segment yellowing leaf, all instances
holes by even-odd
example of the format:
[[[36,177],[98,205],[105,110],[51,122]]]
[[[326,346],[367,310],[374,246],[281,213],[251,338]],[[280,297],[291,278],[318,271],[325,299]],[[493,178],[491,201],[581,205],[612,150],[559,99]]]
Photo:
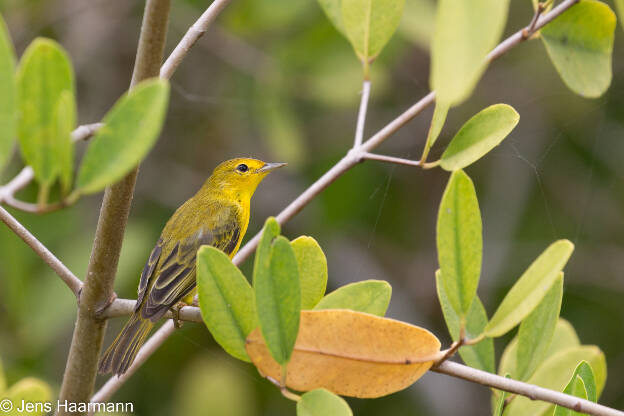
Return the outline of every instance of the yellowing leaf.
[[[364,398],[380,397],[406,388],[423,375],[440,356],[440,342],[435,336],[425,329],[405,323],[364,313],[346,310],[301,311],[299,332],[291,359],[287,367],[287,386],[295,390],[306,391],[323,388],[340,395]],[[262,375],[281,379],[280,365],[271,357],[258,328],[247,337],[247,353]]]
[[[12,386],[0,396],[0,400],[4,397],[8,399],[12,404],[12,409],[2,412],[1,415],[16,416],[42,416],[48,413],[42,405],[33,409],[33,411],[24,412],[20,412],[16,409],[21,408],[22,401],[30,403],[42,403],[49,402],[52,397],[51,389],[44,381],[34,378],[24,378]]]

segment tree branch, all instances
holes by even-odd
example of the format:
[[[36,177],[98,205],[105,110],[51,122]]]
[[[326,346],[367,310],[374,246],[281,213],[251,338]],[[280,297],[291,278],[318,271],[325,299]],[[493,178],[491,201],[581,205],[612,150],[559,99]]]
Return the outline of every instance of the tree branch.
[[[98,360],[107,320],[98,319],[97,312],[106,307],[114,295],[113,288],[115,276],[138,170],[138,167],[116,184],[106,188],[101,209],[89,265],[80,299],[77,318],[60,394],[59,400],[75,403],[86,403],[92,393],[96,375]],[[142,80],[158,75],[164,48],[171,0],[147,0],[143,20],[132,79],[131,88]],[[66,414],[60,408],[57,414]]]
[[[32,234],[7,211],[0,205],[0,219],[3,222],[42,258],[46,264],[48,264],[67,285],[77,297],[82,287],[82,281],[78,278],[52,253]]]
[[[136,300],[126,299],[115,299],[99,316],[99,318],[104,319],[129,315],[134,312],[134,309],[136,304]],[[193,306],[184,306],[179,309],[179,314],[178,319],[181,321],[185,321],[199,323],[203,323],[199,307]],[[163,318],[173,318],[173,315],[171,311],[167,311]]]
[[[354,143],[353,147],[356,148],[361,146],[363,140],[363,136],[368,103],[370,94],[371,82],[366,78],[363,82],[361,99],[356,128]]]
[[[164,63],[160,71],[160,78],[170,79],[173,74],[190,49],[206,31],[210,25],[227,5],[229,4],[231,0],[214,0],[211,4],[195,23],[189,29]]]
[[[620,411],[586,400],[559,392],[534,385],[503,377],[473,368],[455,362],[445,361],[436,367],[432,367],[430,371],[433,371],[487,386],[528,397],[532,400],[541,400],[555,404],[583,413],[599,416],[624,416],[624,412]]]
[[[295,215],[302,209],[315,197],[345,172],[363,159],[363,153],[370,152],[422,111],[435,101],[435,91],[432,91],[388,124],[365,142],[357,149],[352,149],[328,171],[278,214],[276,218],[279,223],[283,224]],[[113,377],[93,396],[92,401],[96,402],[106,400],[112,396],[120,387],[163,342],[169,336],[175,331],[172,321],[167,321],[145,344],[129,370],[121,377]],[[503,41],[487,55],[487,62],[492,61],[524,41],[522,34],[522,29]],[[541,17],[533,29],[537,31],[580,0],[565,0],[547,14]],[[260,238],[260,233],[258,233],[242,247],[232,261],[239,266],[256,248]],[[161,74],[167,75],[169,71],[161,70]],[[172,64],[174,70],[177,65]],[[198,34],[195,39],[200,38]],[[202,17],[209,11],[207,10]]]

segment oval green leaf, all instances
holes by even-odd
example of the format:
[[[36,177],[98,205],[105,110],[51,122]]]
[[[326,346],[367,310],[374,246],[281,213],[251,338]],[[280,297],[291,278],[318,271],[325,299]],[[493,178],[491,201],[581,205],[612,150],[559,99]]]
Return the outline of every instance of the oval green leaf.
[[[345,400],[325,389],[316,389],[303,394],[297,404],[297,416],[352,416],[353,414],[350,408]]]
[[[569,382],[563,391],[564,393],[595,402],[597,401],[595,378],[591,366],[585,361],[581,361],[576,368]],[[579,414],[570,409],[556,405],[553,416],[572,416]]]
[[[323,298],[314,308],[315,310],[328,309],[348,309],[360,312],[364,312],[383,317],[387,310],[391,298],[392,288],[388,282],[379,280],[366,280],[345,285],[332,292]]]
[[[158,79],[150,79],[140,83],[130,91],[120,98],[103,119],[104,126],[98,131],[92,140],[83,159],[79,170],[77,182],[77,191],[83,194],[95,193],[118,181],[131,171],[146,155],[157,139],[165,118],[169,94],[169,85],[166,80]]]
[[[4,397],[11,401],[12,405],[12,409],[2,413],[3,415],[16,416],[24,416],[25,412],[20,412],[16,409],[21,408],[22,402],[33,403],[41,403],[50,402],[52,398],[52,393],[48,384],[41,380],[29,377],[21,380],[9,388],[0,398]],[[42,416],[49,413],[40,407],[36,411],[25,413],[30,416]]]
[[[375,59],[390,39],[398,27],[402,14],[405,0],[342,0],[342,19],[344,30],[356,53],[366,68],[371,61]]]
[[[573,374],[578,363],[583,360],[588,362],[591,366],[594,372],[596,387],[596,395],[598,398],[602,390],[606,380],[606,361],[603,353],[598,347],[586,345],[569,348],[558,352],[543,362],[533,375],[527,382],[533,384],[556,391],[562,391],[565,387]],[[516,396],[510,403],[505,413],[506,416],[528,416],[541,415],[550,408],[552,408],[552,404],[540,401],[532,401],[531,399],[521,396]]]
[[[59,177],[62,191],[65,195],[70,189],[72,184],[73,166],[74,147],[71,138],[71,134],[76,125],[76,106],[74,96],[68,91],[63,91],[56,106],[54,120],[56,132],[56,138],[57,142],[55,146],[56,156],[59,166]]]
[[[508,393],[508,392],[500,390],[496,390],[494,391],[498,394],[498,398],[496,402],[494,407],[493,416],[502,416],[505,405],[505,400]],[[505,374],[505,378],[510,378],[510,374]]]
[[[277,236],[272,242],[270,250],[270,260],[269,269],[257,274],[254,284],[256,303],[258,318],[263,337],[273,358],[281,365],[285,365],[290,359],[298,331],[301,306],[301,291],[299,283],[298,266],[294,252],[288,240],[281,236]]]
[[[615,0],[615,3],[620,22],[622,26],[623,29],[624,27],[624,0]]]
[[[501,336],[513,328],[532,312],[541,301],[559,275],[573,251],[574,246],[569,240],[559,240],[548,247],[527,269],[506,295],[486,327],[484,332],[486,336],[495,337]]]
[[[331,22],[338,31],[339,32],[344,35],[344,28],[342,14],[342,0],[317,0],[326,15]]]
[[[280,226],[274,217],[268,217],[263,227],[261,238],[255,253],[253,274],[252,276],[254,288],[259,275],[263,275],[270,272],[270,259],[271,245],[273,241],[280,233]],[[264,280],[270,279],[266,276],[259,277]]]
[[[519,120],[519,115],[511,106],[504,104],[495,104],[479,112],[464,124],[452,140],[442,155],[440,166],[447,171],[462,169],[478,160],[502,142],[505,137],[515,128]]]
[[[0,94],[0,170],[3,168],[11,155],[15,140],[17,128],[16,82],[15,79],[15,69],[16,61],[14,48],[8,31],[5,22],[0,14],[0,85],[2,85],[2,94]]]
[[[327,261],[325,255],[317,242],[314,238],[306,236],[301,236],[291,242],[292,247],[298,264],[301,290],[301,309],[312,309],[322,298],[325,293],[328,276]]]
[[[515,375],[517,379],[523,381],[528,379],[543,360],[550,346],[551,342],[559,316],[561,305],[563,290],[563,273],[560,273],[558,277],[537,307],[524,319],[520,325],[518,333],[518,341],[516,363],[516,371]]]
[[[612,59],[614,32],[616,21],[615,15],[608,5],[601,2],[592,0],[581,0],[581,2],[570,8],[560,16],[544,27],[541,31],[541,37],[552,62],[566,85],[574,92],[582,96],[590,98],[598,97],[604,93],[611,83],[612,75]]]
[[[466,99],[471,93],[486,67],[486,56],[499,40],[505,25],[510,0],[439,0],[431,49],[431,64],[430,83],[431,89],[436,91],[436,100],[447,105],[456,105]]]
[[[20,115],[18,123],[18,136],[22,154],[26,162],[33,168],[36,179],[43,185],[49,186],[59,175],[62,162],[59,158],[59,153],[56,148],[59,142],[56,119],[56,108],[62,93],[66,91],[73,96],[74,92],[74,79],[73,70],[67,54],[59,44],[49,39],[37,38],[28,47],[22,57],[17,73],[17,92],[18,110]]]
[[[458,351],[462,359],[468,366],[486,371],[491,373],[495,373],[495,366],[494,343],[492,338],[485,338],[475,345],[463,346]],[[460,318],[451,305],[445,292],[441,281],[440,270],[436,270],[436,285],[438,297],[448,329],[453,341],[458,341],[460,332]],[[466,317],[465,335],[468,340],[476,338],[481,335],[488,321],[486,312],[478,296],[475,297]]]
[[[438,257],[444,289],[450,303],[462,321],[468,312],[476,293],[481,270],[482,252],[482,225],[478,202],[474,186],[470,178],[463,171],[459,170],[452,173],[443,195],[439,210],[437,225],[437,243]]]
[[[248,334],[257,326],[257,322],[253,290],[244,276],[224,252],[210,246],[202,246],[197,252],[197,281],[199,304],[203,321],[219,345],[231,355],[244,361],[250,362],[245,347],[245,341]]]

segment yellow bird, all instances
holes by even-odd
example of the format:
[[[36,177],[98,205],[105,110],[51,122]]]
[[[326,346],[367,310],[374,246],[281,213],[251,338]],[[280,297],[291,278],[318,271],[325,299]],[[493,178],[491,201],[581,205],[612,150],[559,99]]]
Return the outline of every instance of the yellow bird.
[[[196,284],[196,253],[201,245],[211,245],[223,251],[232,258],[237,251],[248,226],[250,215],[250,200],[258,185],[270,171],[285,165],[285,163],[269,163],[249,158],[237,158],[220,163],[196,194],[179,207],[167,223],[141,274],[135,311],[120,333],[101,358],[98,370],[102,373],[112,372],[117,375],[124,374],[134,360],[154,324],[171,308],[184,298],[193,294]]]

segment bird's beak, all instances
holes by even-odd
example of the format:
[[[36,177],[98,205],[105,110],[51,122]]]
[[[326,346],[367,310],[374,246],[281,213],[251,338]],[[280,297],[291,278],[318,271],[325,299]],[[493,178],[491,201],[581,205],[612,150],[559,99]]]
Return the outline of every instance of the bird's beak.
[[[287,165],[287,163],[266,163],[264,166],[257,170],[257,172],[263,173],[267,173],[272,171],[276,169]]]

